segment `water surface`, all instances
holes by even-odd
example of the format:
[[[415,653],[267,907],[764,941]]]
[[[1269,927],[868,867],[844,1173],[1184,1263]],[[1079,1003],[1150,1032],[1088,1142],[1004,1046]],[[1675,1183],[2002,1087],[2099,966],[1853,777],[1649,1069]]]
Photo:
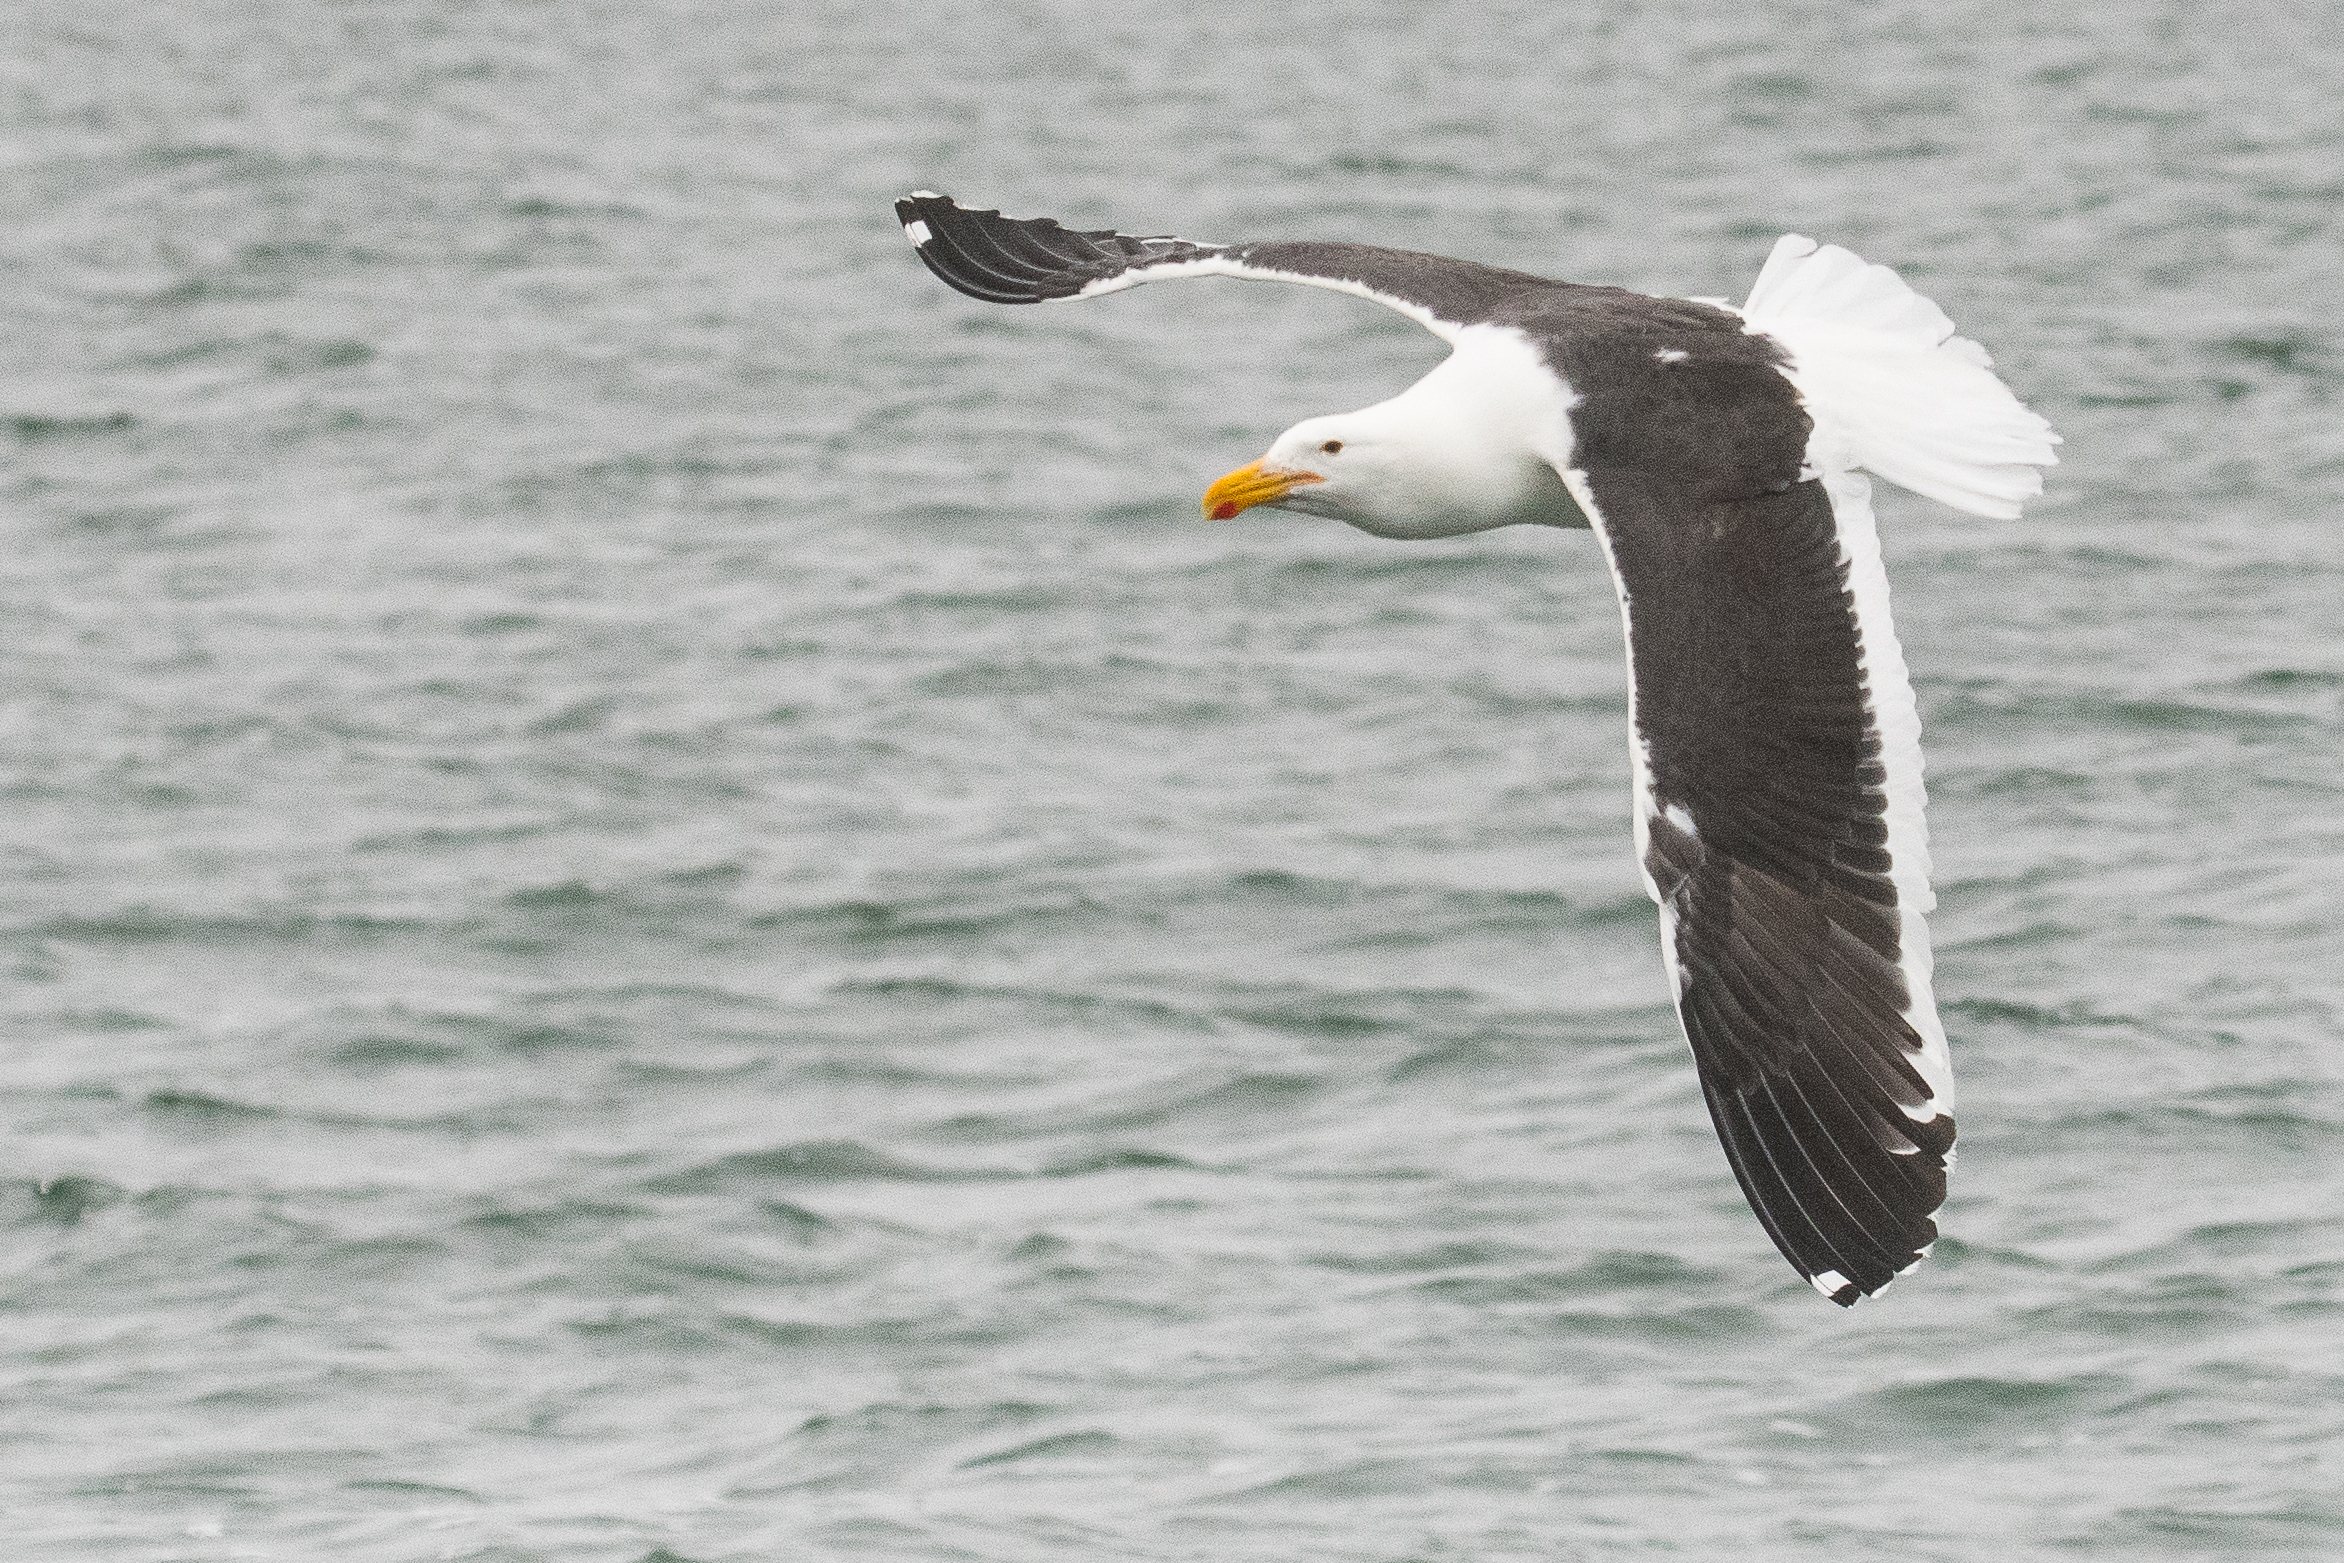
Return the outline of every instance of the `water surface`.
[[[2343,1551],[2344,1097],[2338,738],[2344,727],[2344,351],[2334,327],[2344,66],[2333,9],[2109,3],[2066,21],[2025,6],[1338,6],[651,6],[21,6],[7,78],[0,470],[7,1065],[0,1096],[0,1519],[21,1558],[1214,1560],[1896,1556],[1932,1560],[2328,1557]],[[1940,997],[1957,1052],[1965,1148],[1935,1259],[1853,1314],[1821,1305],[1749,1217],[1706,1125],[1630,855],[1618,614],[1588,536],[1519,531],[1407,546],[1292,517],[1203,525],[1194,495],[1299,417],[1379,400],[1437,361],[1439,343],[1355,300],[1234,284],[1152,289],[1077,309],[995,310],[947,293],[907,253],[886,203],[910,187],[1145,233],[1375,240],[1643,290],[1739,296],[1779,231],[1843,241],[1939,298],[2070,441],[2045,499],[2015,523],[1884,497],[1883,531],[1931,759]]]

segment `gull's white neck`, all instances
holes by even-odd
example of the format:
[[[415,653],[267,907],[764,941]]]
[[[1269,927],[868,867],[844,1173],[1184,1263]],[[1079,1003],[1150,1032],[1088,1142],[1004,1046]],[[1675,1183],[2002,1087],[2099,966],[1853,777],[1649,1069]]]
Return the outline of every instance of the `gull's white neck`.
[[[1554,461],[1567,459],[1571,443],[1568,413],[1578,399],[1544,362],[1530,338],[1509,326],[1473,325],[1459,331],[1452,355],[1402,394],[1347,416],[1344,422],[1373,433],[1376,444],[1392,453],[1369,493],[1351,498],[1342,518],[1376,535],[1403,538],[1445,537],[1519,523],[1585,527],[1588,521],[1557,476]]]

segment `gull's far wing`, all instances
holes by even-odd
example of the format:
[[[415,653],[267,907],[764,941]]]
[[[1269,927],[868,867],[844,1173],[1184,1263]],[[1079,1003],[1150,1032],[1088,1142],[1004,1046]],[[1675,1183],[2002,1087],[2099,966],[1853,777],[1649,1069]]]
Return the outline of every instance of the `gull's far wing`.
[[[1213,275],[1331,288],[1396,309],[1445,339],[1502,311],[1510,303],[1557,285],[1543,278],[1453,259],[1373,246],[1303,242],[1216,245],[1171,237],[1132,237],[1109,230],[1076,231],[1049,219],[1010,219],[997,211],[969,209],[932,192],[918,192],[895,203],[899,221],[926,266],[959,292],[990,302],[1020,304],[1091,298],[1152,281]]]

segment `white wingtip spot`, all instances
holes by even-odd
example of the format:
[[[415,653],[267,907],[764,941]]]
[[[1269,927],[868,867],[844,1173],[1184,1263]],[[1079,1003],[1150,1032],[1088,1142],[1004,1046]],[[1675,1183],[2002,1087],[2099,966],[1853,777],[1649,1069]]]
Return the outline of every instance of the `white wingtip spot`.
[[[1825,1298],[1833,1298],[1837,1293],[1850,1285],[1848,1279],[1837,1271],[1826,1270],[1811,1277],[1810,1282]]]
[[[1653,353],[1656,360],[1665,364],[1674,364],[1685,360],[1690,356],[1686,350],[1675,348],[1662,348]]]
[[[925,189],[912,191],[910,199],[921,200],[939,200],[948,199],[935,192]]]
[[[904,231],[908,239],[916,246],[929,242],[932,233],[924,221],[916,220],[904,225]]]

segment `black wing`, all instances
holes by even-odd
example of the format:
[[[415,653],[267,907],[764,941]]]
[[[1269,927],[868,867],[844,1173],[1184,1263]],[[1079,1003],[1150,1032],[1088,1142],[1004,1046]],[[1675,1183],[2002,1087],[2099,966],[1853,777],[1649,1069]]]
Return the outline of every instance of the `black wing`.
[[[1892,628],[1863,479],[1802,475],[1810,423],[1766,338],[1706,327],[1700,316],[1645,306],[1623,320],[1545,322],[1547,353],[1580,393],[1567,471],[1607,549],[1627,620],[1645,874],[1661,909],[1665,952],[1711,1116],[1744,1193],[1785,1257],[1831,1300],[1848,1306],[1914,1265],[1934,1240],[1954,1133],[1943,1039],[1928,986],[1926,859],[1917,719]]]
[[[1530,275],[1437,256],[1372,246],[1299,242],[1217,245],[1166,236],[1133,237],[1110,230],[1073,231],[1050,219],[1008,219],[997,211],[967,209],[943,195],[920,191],[895,203],[899,221],[929,270],[958,291],[989,302],[1025,304],[1098,296],[1145,282],[1188,276],[1227,276],[1333,288],[1395,308],[1443,337],[1562,284]]]

